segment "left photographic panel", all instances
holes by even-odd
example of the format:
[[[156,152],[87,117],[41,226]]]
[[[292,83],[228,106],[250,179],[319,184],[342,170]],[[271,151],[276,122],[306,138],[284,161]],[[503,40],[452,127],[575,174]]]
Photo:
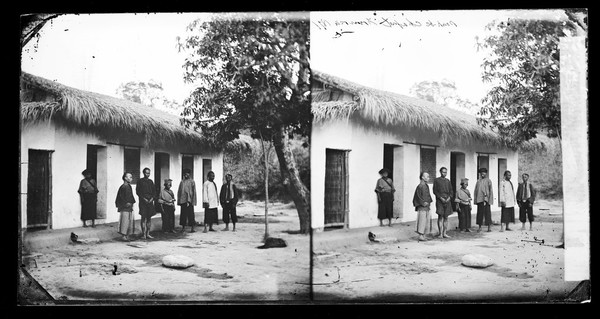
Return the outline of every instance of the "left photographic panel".
[[[310,133],[312,121],[310,108],[309,13],[265,13],[38,14],[21,16],[20,133],[19,236],[19,304],[76,303],[234,303],[303,303],[310,300]]]

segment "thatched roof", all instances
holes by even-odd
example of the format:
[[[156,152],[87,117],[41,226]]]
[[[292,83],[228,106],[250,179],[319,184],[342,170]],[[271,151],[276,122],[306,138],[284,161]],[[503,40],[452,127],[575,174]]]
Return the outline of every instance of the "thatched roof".
[[[40,122],[51,120],[69,127],[99,134],[101,136],[116,136],[133,133],[143,136],[145,145],[201,145],[205,146],[206,141],[200,133],[186,128],[181,124],[179,117],[148,106],[101,94],[77,89],[34,75],[22,72],[21,82],[31,88],[43,92],[49,96],[41,98],[22,97],[20,113],[22,123]]]
[[[348,119],[353,116],[358,116],[373,124],[389,126],[399,125],[424,130],[429,130],[440,134],[443,145],[447,141],[458,139],[475,140],[500,146],[507,146],[500,136],[490,129],[481,127],[477,122],[475,117],[466,113],[427,101],[395,93],[379,90],[365,86],[312,69],[313,79],[327,85],[327,89],[313,92],[311,108],[316,122],[332,119]],[[338,89],[354,96],[352,100],[336,99],[330,88]]]

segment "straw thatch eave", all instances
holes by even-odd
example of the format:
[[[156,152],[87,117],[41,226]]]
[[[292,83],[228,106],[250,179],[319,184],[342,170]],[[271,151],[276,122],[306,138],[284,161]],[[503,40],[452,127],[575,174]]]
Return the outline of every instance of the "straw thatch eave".
[[[403,95],[371,88],[312,69],[313,79],[326,85],[324,90],[314,90],[312,94],[312,103],[311,107],[315,123],[335,119],[348,119],[354,116],[359,116],[374,125],[391,127],[397,125],[401,125],[411,128],[433,131],[440,136],[441,144],[446,145],[448,141],[458,140],[477,141],[501,147],[507,147],[507,143],[497,134],[489,128],[481,127],[474,116],[440,105],[427,101]],[[341,99],[337,100],[332,90],[340,90],[353,96],[351,101]]]
[[[197,145],[214,149],[201,134],[182,125],[179,117],[145,105],[92,92],[77,89],[24,72],[22,72],[21,80],[27,90],[37,90],[45,93],[44,99],[38,101],[35,97],[31,98],[26,95],[22,96],[20,112],[22,124],[26,124],[44,121],[54,121],[68,128],[83,130],[87,132],[92,132],[104,137],[114,137],[120,134],[134,134],[144,136],[144,146],[156,146]]]

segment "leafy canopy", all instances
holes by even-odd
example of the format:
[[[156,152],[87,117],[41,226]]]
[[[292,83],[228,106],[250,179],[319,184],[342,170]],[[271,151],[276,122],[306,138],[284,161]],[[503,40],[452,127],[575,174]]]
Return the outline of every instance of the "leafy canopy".
[[[197,127],[216,144],[227,142],[237,138],[241,130],[249,131],[253,137],[261,137],[270,140],[275,128],[286,127],[291,132],[307,136],[310,131],[311,117],[309,95],[309,20],[283,16],[275,14],[222,14],[208,21],[196,20],[187,27],[188,35],[184,40],[178,39],[179,50],[188,53],[184,65],[184,78],[187,83],[194,83],[198,85],[184,103],[184,125]]]
[[[485,38],[480,46],[491,51],[490,55],[483,61],[483,80],[494,85],[484,98],[479,114],[480,124],[493,127],[510,143],[516,145],[536,137],[537,133],[544,133],[551,137],[560,137],[560,121],[559,50],[558,46],[560,37],[573,35],[573,22],[567,21],[516,20],[492,22],[485,28],[495,33]]]

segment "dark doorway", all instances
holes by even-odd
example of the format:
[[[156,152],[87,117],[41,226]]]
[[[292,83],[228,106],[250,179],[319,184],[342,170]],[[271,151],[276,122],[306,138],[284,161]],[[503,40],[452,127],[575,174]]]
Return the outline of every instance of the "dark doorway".
[[[462,178],[465,178],[465,154],[460,152],[451,152],[450,167],[450,178],[453,189],[455,191],[460,188],[460,182]]]
[[[324,227],[342,227],[348,225],[348,201],[349,189],[348,181],[349,177],[348,172],[348,151],[340,150],[326,149],[325,195],[325,209],[324,216],[325,220]]]
[[[477,161],[477,179],[480,179],[479,170],[479,169],[484,168],[486,168],[488,171],[488,178],[489,176],[489,155],[487,154],[478,154]]]
[[[94,145],[89,145],[88,143],[87,147],[86,168],[88,170],[92,172],[92,178],[97,179],[97,169],[98,147]]]
[[[390,172],[388,176],[390,178],[394,181],[394,174],[393,176],[394,168],[394,149],[395,145],[388,144],[384,144],[383,164],[383,168],[387,168]]]
[[[52,228],[51,217],[51,167],[51,151],[31,150],[28,151],[29,160],[28,158],[27,215],[27,227],[33,229],[38,228],[43,229]]]
[[[403,180],[402,176],[404,164],[403,163],[403,151],[402,146],[391,144],[384,144],[384,152],[383,167],[390,171],[389,177],[393,180],[393,184],[396,191],[394,194],[393,213],[394,218],[403,218]]]
[[[202,178],[204,183],[207,179],[207,176],[208,172],[212,170],[212,160],[210,159],[203,159],[202,163],[203,167],[203,176]]]
[[[168,153],[157,152],[155,153],[154,168],[154,181],[157,193],[159,193],[162,188],[165,179],[170,178],[170,157]]]
[[[499,192],[500,188],[500,183],[503,179],[504,181],[504,173],[507,169],[507,159],[503,158],[498,158],[498,183],[497,188]],[[500,200],[499,196],[497,196],[498,200],[498,206],[500,206]]]
[[[182,168],[181,177],[183,180],[183,170],[186,169],[186,168],[191,170],[191,177],[193,180],[194,176],[194,156],[189,154],[183,154],[182,157]]]

